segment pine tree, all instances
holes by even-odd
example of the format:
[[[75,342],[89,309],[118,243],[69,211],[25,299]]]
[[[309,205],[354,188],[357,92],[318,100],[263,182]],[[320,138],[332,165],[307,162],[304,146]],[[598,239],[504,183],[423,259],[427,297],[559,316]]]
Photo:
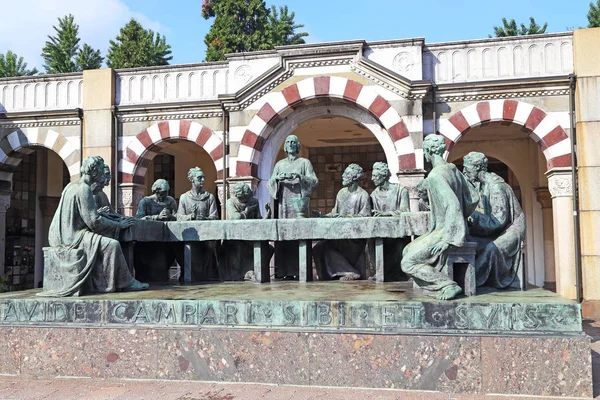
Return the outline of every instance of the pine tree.
[[[74,72],[79,72],[85,69],[96,69],[101,67],[102,61],[99,50],[95,50],[85,43],[81,49],[86,51],[83,55],[79,48],[80,39],[78,35],[79,26],[75,23],[73,15],[70,14],[62,18],[58,18],[59,24],[58,29],[56,26],[52,26],[56,32],[55,36],[48,35],[48,39],[42,51],[42,56],[45,62],[44,67],[47,73],[52,74]]]
[[[95,50],[90,46],[88,44],[84,43],[76,58],[76,64],[78,65],[78,69],[83,70],[93,69],[97,69],[101,67],[103,61],[103,57],[101,55],[100,50]]]
[[[264,1],[260,0],[203,0],[202,15],[205,19],[216,18],[204,40],[207,46],[206,55],[206,61],[217,61],[225,59],[225,54],[263,50],[274,48],[271,42],[268,17],[269,12]]]
[[[587,17],[589,23],[587,28],[600,27],[600,0],[598,0],[595,6],[593,2],[590,2]]]
[[[534,17],[529,17],[530,23],[528,27],[527,27],[523,24],[521,24],[520,36],[521,35],[526,35],[541,34],[545,33],[546,29],[547,29],[548,23],[544,23],[543,27],[539,25],[536,23]]]
[[[0,53],[0,77],[6,77],[29,76],[34,75],[38,73],[37,69],[28,70],[26,61],[24,63],[23,57],[19,57],[14,53],[12,51],[8,50],[5,55]]]
[[[110,46],[107,55],[107,66],[113,68],[129,68],[149,66],[166,65],[172,59],[171,52],[171,46],[166,43],[166,37],[145,28],[133,18],[120,30],[120,34],[116,37],[116,41],[110,40]]]
[[[271,39],[271,43],[275,46],[303,44],[306,42],[303,38],[309,35],[305,32],[296,33],[296,29],[304,28],[304,24],[296,24],[294,21],[295,13],[288,14],[288,6],[279,7],[279,13],[275,6],[271,6],[271,12],[268,18],[270,27]]]
[[[503,26],[493,26],[495,37],[505,37],[527,35],[538,34],[545,33],[548,24],[546,22],[543,27],[538,25],[533,17],[530,17],[530,24],[528,28],[525,24],[520,24],[520,30],[517,26],[517,22],[513,19],[507,22],[507,19],[503,17],[502,20]],[[487,36],[492,37],[491,34]]]

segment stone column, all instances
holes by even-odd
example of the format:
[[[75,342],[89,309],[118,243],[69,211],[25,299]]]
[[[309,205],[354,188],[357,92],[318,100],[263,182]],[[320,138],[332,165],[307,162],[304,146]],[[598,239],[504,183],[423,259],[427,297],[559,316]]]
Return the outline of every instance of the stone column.
[[[84,116],[82,157],[99,156],[103,157],[104,161],[111,169],[113,181],[115,183],[117,165],[114,165],[114,159],[116,148],[116,144],[114,144],[114,132],[112,112],[113,105],[115,104],[115,80],[112,68],[105,69],[87,70],[83,71],[83,106]],[[111,193],[114,186],[112,184],[103,189],[110,200],[112,198]]]
[[[543,187],[535,190],[537,200],[540,204],[542,208],[543,231],[544,251],[544,271],[545,275],[544,280],[544,288],[556,292],[556,279],[554,247],[554,232],[553,221],[552,198],[548,188]]]
[[[135,216],[139,203],[144,196],[144,188],[142,185],[134,184],[120,184],[119,187],[118,201],[118,205],[117,212],[122,214],[126,216]]]
[[[397,173],[398,183],[407,189],[409,193],[410,205],[410,211],[415,212],[419,211],[419,195],[417,190],[417,186],[419,182],[423,180],[425,176],[425,170],[405,170]]]
[[[577,148],[579,209],[581,238],[581,252],[583,295],[582,311],[584,318],[600,319],[600,163],[600,153],[598,149],[600,145],[600,100],[599,96],[600,76],[600,54],[597,50],[597,45],[600,40],[600,27],[590,29],[577,29],[573,35],[574,72],[577,76],[575,93],[576,129]]]
[[[6,213],[10,205],[10,193],[1,193],[0,196],[0,276],[5,276],[5,258],[6,260],[5,251],[6,229]]]
[[[576,272],[574,238],[573,207],[573,193],[571,172],[570,168],[554,168],[546,173],[548,180],[548,185],[552,200],[553,225],[555,246],[554,250],[556,285],[556,293],[568,299],[577,299],[576,286]]]

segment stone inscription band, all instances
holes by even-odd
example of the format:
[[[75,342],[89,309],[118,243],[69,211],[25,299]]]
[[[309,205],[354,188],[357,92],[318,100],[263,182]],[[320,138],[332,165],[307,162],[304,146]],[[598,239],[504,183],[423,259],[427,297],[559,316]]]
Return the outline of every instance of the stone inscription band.
[[[480,332],[507,334],[535,334],[578,335],[581,331],[581,320],[580,305],[537,303],[530,304],[502,303],[449,303],[412,301],[403,303],[344,301],[281,301],[259,300],[242,301],[216,300],[75,300],[53,301],[20,299],[0,301],[0,325],[101,326],[172,327],[176,326],[208,328],[215,327],[270,329],[336,331],[340,329],[363,332],[394,333],[466,333],[473,334]]]

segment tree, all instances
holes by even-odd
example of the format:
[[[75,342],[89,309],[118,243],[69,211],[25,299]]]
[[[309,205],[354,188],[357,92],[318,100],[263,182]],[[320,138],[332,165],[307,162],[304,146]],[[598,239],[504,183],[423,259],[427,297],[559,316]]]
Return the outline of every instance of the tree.
[[[115,41],[110,40],[110,46],[107,55],[107,66],[113,68],[128,68],[163,65],[168,65],[172,58],[171,53],[171,46],[166,43],[166,38],[158,33],[144,29],[142,25],[132,18],[120,31]]]
[[[101,55],[100,50],[95,50],[89,45],[84,43],[76,58],[76,63],[80,70],[99,69],[103,61],[103,57]]]
[[[587,16],[588,22],[589,20],[588,28],[599,27],[600,27],[600,0],[598,0],[596,5],[592,2],[589,3],[590,8],[588,12]]]
[[[84,44],[80,52],[79,45],[80,39],[78,35],[79,26],[75,23],[73,15],[70,14],[62,18],[58,18],[59,23],[59,27],[53,26],[56,33],[55,37],[48,35],[48,39],[42,51],[42,56],[45,62],[44,67],[47,73],[52,74],[58,73],[79,72],[85,69],[96,69],[101,67],[102,63],[102,58],[99,51],[92,49],[89,45]],[[81,54],[84,49],[86,54]]]
[[[0,54],[0,77],[32,76],[38,73],[37,69],[27,70],[27,62],[24,62],[23,57],[18,57],[18,55],[9,50],[4,54]]]
[[[295,12],[289,13],[287,5],[279,8],[279,13],[276,7],[272,6],[268,19],[270,27],[271,39],[271,43],[275,46],[303,44],[306,42],[303,38],[309,35],[305,32],[296,33],[296,29],[300,29],[305,26],[302,24],[295,24],[294,20],[295,16]]]
[[[525,24],[520,24],[520,30],[517,26],[517,24],[514,19],[507,21],[507,19],[503,17],[502,20],[503,26],[493,26],[495,37],[501,37],[518,36],[525,35],[540,34],[545,33],[548,24],[544,23],[543,27],[539,26],[535,21],[534,17],[530,17],[530,24],[528,28]],[[487,36],[492,37],[491,34]]]
[[[264,1],[260,0],[203,0],[202,9],[202,15],[204,19],[216,18],[204,40],[207,46],[206,55],[206,61],[217,61],[225,59],[225,54],[230,53],[246,52],[271,49],[273,45],[270,37],[268,16],[269,12]]]

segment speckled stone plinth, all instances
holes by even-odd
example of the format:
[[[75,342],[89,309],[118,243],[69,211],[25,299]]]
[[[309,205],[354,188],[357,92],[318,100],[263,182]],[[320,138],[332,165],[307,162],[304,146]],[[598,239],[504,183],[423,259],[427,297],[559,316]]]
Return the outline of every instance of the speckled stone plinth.
[[[39,298],[36,290],[0,294],[0,373],[32,377],[56,377],[129,378],[263,383],[301,385],[408,389],[470,394],[541,395],[588,397],[592,394],[590,339],[583,334],[580,305],[541,289],[518,291],[480,291],[478,295],[442,302],[425,297],[408,283],[336,282],[278,282],[260,285],[251,283],[153,287],[147,291],[55,299]]]
[[[368,334],[253,331],[229,329],[193,330],[168,329],[0,327],[0,373],[32,377],[104,377],[241,382],[256,382],[300,385],[393,388],[476,394],[516,394],[590,397],[592,392],[590,340],[586,337],[492,337],[470,336],[373,335]]]

